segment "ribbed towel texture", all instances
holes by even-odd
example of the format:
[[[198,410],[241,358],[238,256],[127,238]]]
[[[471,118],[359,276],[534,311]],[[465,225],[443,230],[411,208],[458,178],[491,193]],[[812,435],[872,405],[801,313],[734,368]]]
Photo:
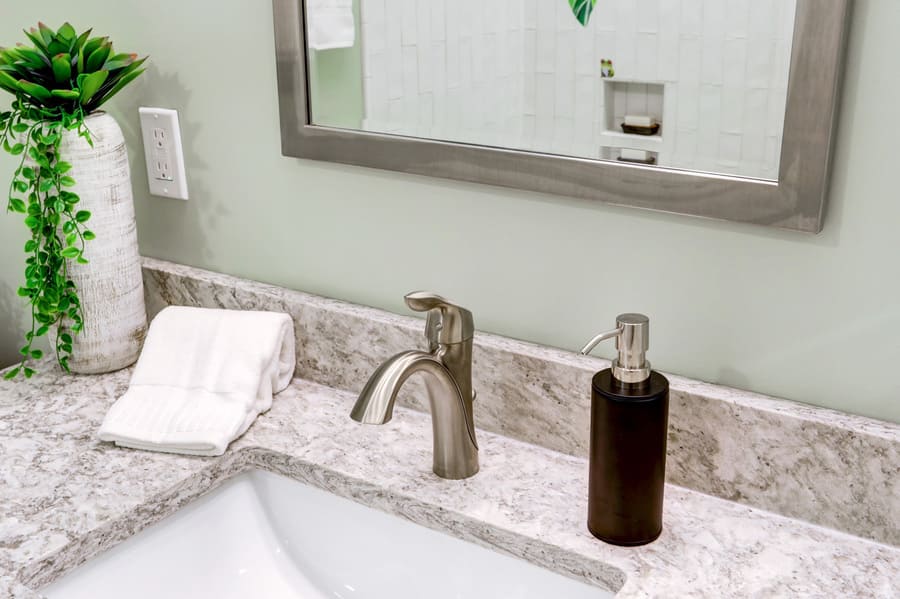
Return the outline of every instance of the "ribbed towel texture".
[[[355,39],[355,27],[353,9],[353,0],[307,0],[308,43],[309,47],[316,50],[323,50],[354,47]]]
[[[127,447],[166,452],[209,456],[222,455],[229,443],[243,434],[258,415],[271,407],[274,394],[286,388],[292,379],[296,362],[293,320],[284,313],[222,310],[168,306],[152,322],[127,392],[113,404],[100,428],[99,439]]]

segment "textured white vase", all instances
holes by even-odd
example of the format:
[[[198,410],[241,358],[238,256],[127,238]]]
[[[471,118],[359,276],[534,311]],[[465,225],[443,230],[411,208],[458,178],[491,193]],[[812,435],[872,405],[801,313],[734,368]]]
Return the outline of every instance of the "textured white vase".
[[[96,234],[96,239],[86,243],[84,255],[90,264],[82,265],[69,260],[69,277],[75,282],[82,305],[84,328],[80,334],[74,335],[73,351],[69,364],[71,371],[79,373],[100,373],[114,371],[133,364],[139,355],[147,328],[147,321],[128,156],[122,131],[113,117],[103,112],[90,115],[85,120],[93,142],[93,148],[74,131],[67,131],[61,140],[60,153],[61,159],[72,164],[70,175],[77,181],[72,191],[81,196],[77,210],[89,210],[92,216],[85,226]]]

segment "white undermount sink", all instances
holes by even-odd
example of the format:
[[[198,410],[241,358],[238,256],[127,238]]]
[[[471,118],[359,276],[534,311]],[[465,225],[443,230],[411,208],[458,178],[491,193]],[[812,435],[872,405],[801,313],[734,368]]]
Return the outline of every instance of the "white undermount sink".
[[[252,471],[236,477],[214,492],[87,563],[41,591],[51,599],[181,599],[283,599],[558,599],[608,599],[612,593],[363,506],[293,480],[262,471]]]

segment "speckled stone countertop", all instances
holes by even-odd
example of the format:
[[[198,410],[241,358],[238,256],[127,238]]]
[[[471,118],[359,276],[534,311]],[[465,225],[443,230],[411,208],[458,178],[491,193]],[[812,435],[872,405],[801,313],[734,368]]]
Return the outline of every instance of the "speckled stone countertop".
[[[620,597],[900,597],[900,548],[884,545],[671,485],[666,488],[665,529],[658,542],[639,548],[618,548],[596,541],[585,529],[587,464],[584,459],[486,432],[480,432],[482,470],[468,481],[444,481],[431,474],[431,429],[427,414],[398,407],[392,423],[381,427],[360,426],[347,417],[354,394],[298,379],[227,453],[219,458],[196,458],[123,449],[97,441],[95,432],[107,408],[127,387],[129,371],[100,376],[65,377],[47,363],[32,381],[0,382],[0,596],[34,598],[38,589],[88,559],[168,515],[239,472],[258,467],[294,478],[356,501],[618,592]]]
[[[678,486],[894,546],[900,546],[900,424],[879,421],[667,374],[670,382],[669,434],[666,481]],[[144,258],[144,284],[150,317],[167,305],[287,312],[294,318],[298,353],[296,377],[337,389],[359,392],[372,372],[388,357],[411,348],[425,349],[424,320],[178,264]],[[568,351],[507,338],[477,330],[473,343],[473,385],[479,396],[475,406],[475,423],[484,430],[580,458],[588,457],[591,379],[596,371],[609,367],[609,362]],[[400,390],[398,404],[427,412],[423,388],[415,376]]]

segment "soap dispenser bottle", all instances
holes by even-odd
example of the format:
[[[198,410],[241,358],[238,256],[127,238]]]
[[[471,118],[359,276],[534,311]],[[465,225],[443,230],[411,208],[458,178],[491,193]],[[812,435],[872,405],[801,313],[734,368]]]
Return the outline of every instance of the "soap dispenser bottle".
[[[615,338],[618,355],[609,368],[596,373],[592,380],[592,391],[588,515],[588,528],[595,537],[611,544],[629,546],[643,545],[656,539],[661,534],[667,436],[669,383],[665,377],[651,369],[645,353],[649,346],[649,319],[641,314],[624,314],[617,316],[616,329],[596,335],[581,351],[587,355],[600,341]]]

